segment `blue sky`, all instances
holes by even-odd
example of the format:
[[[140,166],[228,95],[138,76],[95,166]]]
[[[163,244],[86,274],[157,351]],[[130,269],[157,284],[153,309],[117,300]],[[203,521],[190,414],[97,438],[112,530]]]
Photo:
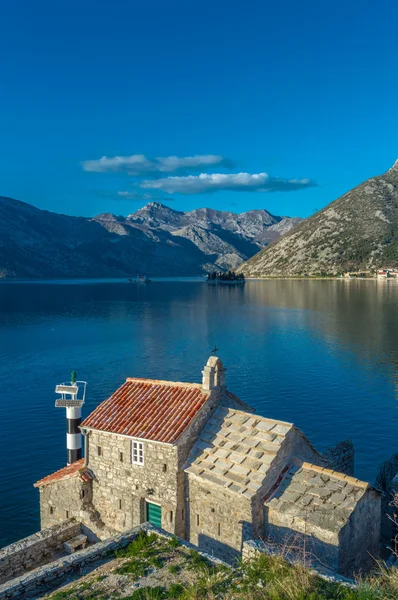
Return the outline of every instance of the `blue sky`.
[[[398,5],[394,2],[308,0],[283,2],[214,0],[188,1],[86,0],[59,2],[43,0],[0,1],[0,195],[10,196],[53,211],[90,216],[104,211],[128,215],[154,197],[180,211],[205,206],[239,212],[253,208],[265,208],[277,215],[308,216],[365,179],[388,170],[398,156],[398,54],[397,33]],[[95,163],[100,157],[135,157],[133,171],[129,160]]]

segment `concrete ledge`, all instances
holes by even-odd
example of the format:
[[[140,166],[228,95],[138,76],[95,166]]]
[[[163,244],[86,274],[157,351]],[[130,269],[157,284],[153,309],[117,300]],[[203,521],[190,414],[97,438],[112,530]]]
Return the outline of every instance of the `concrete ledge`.
[[[139,532],[143,530],[156,533],[160,537],[170,539],[176,537],[147,523],[145,523],[126,532],[114,536],[73,554],[47,564],[12,580],[0,586],[0,600],[22,597],[27,593],[33,591],[37,588],[48,585],[55,580],[61,580],[69,573],[88,563],[95,561],[101,557],[105,557],[108,553],[124,547],[136,538]],[[227,564],[222,561],[211,556],[203,552],[199,551],[201,555],[205,557],[214,564]],[[178,538],[182,546],[190,549],[199,550],[196,546]]]

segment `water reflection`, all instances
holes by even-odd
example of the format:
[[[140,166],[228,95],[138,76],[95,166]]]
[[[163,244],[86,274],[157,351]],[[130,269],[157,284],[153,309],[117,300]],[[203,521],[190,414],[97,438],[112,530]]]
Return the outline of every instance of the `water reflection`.
[[[86,414],[108,395],[129,375],[199,382],[204,363],[216,343],[228,370],[227,375],[229,387],[264,415],[295,422],[318,447],[324,447],[346,437],[352,437],[357,451],[357,475],[372,480],[380,462],[397,449],[397,398],[398,337],[397,306],[398,286],[395,282],[357,281],[276,281],[246,282],[245,287],[214,287],[202,282],[155,282],[147,286],[110,282],[99,284],[0,284],[0,434],[6,454],[0,462],[1,500],[0,505],[0,544],[28,535],[38,527],[38,497],[31,484],[45,474],[60,467],[65,461],[65,414],[54,409],[54,383],[64,380],[73,367],[88,382]]]

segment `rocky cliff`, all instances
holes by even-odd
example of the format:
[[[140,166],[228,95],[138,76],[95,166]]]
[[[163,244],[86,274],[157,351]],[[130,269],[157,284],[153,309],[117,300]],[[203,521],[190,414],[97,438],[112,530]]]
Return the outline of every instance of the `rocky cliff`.
[[[273,216],[264,209],[238,214],[207,209],[200,209],[185,213],[154,202],[126,217],[105,213],[92,218],[75,217],[58,214],[38,209],[28,204],[8,198],[0,197],[0,278],[26,278],[103,277],[133,276],[140,271],[155,276],[177,276],[198,275],[208,270],[235,268],[250,257],[271,240],[295,225],[300,220]]]
[[[327,274],[336,274],[348,271],[368,271],[384,266],[398,266],[398,259],[398,160],[391,169],[384,174],[369,179],[330,204],[281,238],[264,249],[239,268],[248,276],[256,277],[271,276],[285,276]]]

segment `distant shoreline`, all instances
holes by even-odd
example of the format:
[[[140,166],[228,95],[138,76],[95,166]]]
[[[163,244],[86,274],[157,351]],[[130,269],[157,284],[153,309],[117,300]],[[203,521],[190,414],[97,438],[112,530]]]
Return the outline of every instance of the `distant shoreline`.
[[[0,284],[36,284],[40,285],[49,284],[95,284],[104,284],[108,283],[117,284],[127,284],[127,279],[123,277],[107,278],[85,277],[71,277],[68,278],[0,278]],[[246,277],[246,282],[277,281],[358,281],[379,281],[398,282],[398,279],[392,278],[385,279],[374,277],[333,277],[309,276],[305,277],[301,276],[265,276],[263,277]],[[152,282],[157,283],[177,282],[208,283],[204,276],[200,275],[194,276],[177,276],[151,277]],[[133,288],[135,282],[129,284]]]

